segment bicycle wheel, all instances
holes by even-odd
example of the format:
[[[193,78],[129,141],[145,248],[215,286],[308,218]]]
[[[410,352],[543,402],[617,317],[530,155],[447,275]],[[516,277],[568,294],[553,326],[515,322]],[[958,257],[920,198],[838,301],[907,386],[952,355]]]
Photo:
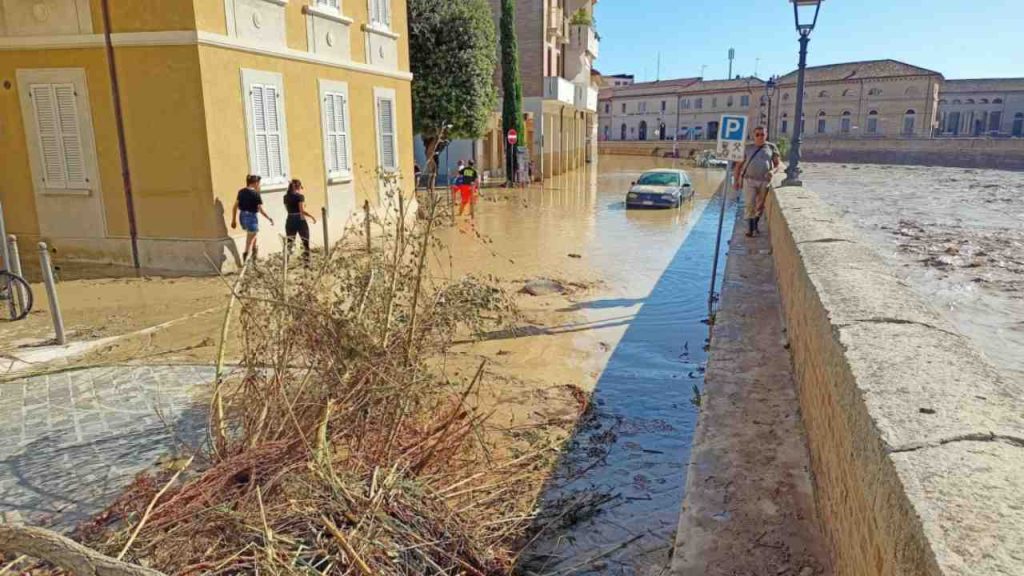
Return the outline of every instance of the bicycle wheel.
[[[4,314],[3,308],[7,308],[10,319],[16,321],[25,318],[32,309],[33,301],[33,296],[30,286],[23,278],[5,271],[0,271],[0,314]]]

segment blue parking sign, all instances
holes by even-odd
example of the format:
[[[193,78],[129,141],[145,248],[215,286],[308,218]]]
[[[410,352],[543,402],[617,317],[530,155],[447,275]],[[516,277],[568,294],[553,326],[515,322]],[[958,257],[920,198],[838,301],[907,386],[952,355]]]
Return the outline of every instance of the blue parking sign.
[[[717,151],[719,156],[732,161],[743,161],[748,128],[748,117],[738,115],[723,115],[719,124],[718,145]]]

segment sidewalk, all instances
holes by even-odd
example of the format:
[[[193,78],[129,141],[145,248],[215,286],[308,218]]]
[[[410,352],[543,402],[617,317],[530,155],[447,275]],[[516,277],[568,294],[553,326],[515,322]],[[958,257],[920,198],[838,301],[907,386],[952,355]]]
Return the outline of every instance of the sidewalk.
[[[725,278],[722,301],[714,329],[699,424],[691,456],[683,511],[677,536],[672,569],[673,576],[724,576],[729,575],[820,576],[830,574],[825,544],[818,525],[809,469],[808,449],[798,403],[777,291],[768,232],[754,239],[746,238],[745,220],[735,226]]]

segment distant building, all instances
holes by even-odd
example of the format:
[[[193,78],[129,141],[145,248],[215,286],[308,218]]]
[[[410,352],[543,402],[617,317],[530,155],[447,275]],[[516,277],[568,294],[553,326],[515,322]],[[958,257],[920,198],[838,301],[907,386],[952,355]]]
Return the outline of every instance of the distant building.
[[[610,87],[618,87],[631,85],[635,83],[635,76],[628,74],[616,74],[618,75],[607,76],[603,77]]]
[[[600,136],[601,140],[628,141],[669,140],[694,140],[715,139],[721,115],[729,112],[759,117],[765,81],[755,78],[731,80],[705,80],[698,78],[679,79],[635,84],[603,89],[599,96]]]
[[[941,88],[939,98],[939,120],[936,132],[938,136],[949,137],[963,136],[968,137],[990,136],[995,137],[1024,137],[1024,77],[1003,79],[981,79],[947,80]]]
[[[938,94],[944,80],[940,73],[889,59],[811,67],[806,70],[804,105],[804,138],[822,137],[917,138],[930,137],[938,122]],[[791,136],[794,129],[797,75],[795,71],[781,77],[773,102],[773,135]]]

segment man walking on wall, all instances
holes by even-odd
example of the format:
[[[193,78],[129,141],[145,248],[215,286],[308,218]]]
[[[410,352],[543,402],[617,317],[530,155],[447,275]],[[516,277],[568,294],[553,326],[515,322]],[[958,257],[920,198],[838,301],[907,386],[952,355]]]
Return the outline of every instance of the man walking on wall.
[[[273,226],[273,221],[264,211],[262,198],[260,193],[261,177],[257,175],[248,175],[246,181],[246,187],[239,190],[232,212],[232,229],[237,228],[240,220],[243,229],[247,234],[246,242],[243,257],[243,262],[247,261],[251,253],[255,258],[257,248],[256,243],[259,226],[258,214],[262,214]]]
[[[767,141],[765,127],[756,127],[754,134],[754,144],[747,147],[744,161],[735,166],[734,183],[736,190],[742,190],[746,217],[748,224],[747,237],[752,237],[759,233],[759,222],[764,210],[764,205],[772,185],[772,181],[781,164],[781,157],[776,145]]]

